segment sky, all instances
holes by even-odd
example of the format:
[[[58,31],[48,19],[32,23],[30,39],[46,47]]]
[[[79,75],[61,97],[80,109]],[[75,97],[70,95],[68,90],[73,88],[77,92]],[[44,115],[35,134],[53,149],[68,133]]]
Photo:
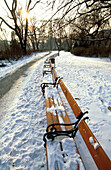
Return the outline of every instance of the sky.
[[[41,3],[38,3],[32,11],[30,11],[29,16],[29,18],[32,18],[33,16],[37,16],[36,17],[38,21],[41,20],[46,20],[50,19],[53,14],[57,11],[59,4],[58,2],[60,2],[60,0],[59,1],[57,0],[54,6],[54,7],[53,11],[50,6],[49,8],[46,3],[46,1],[42,0],[41,1]],[[7,18],[8,14],[6,10],[7,9],[5,4],[4,1],[5,0],[0,0],[0,18],[1,16],[5,19],[10,23],[9,21],[10,21],[8,17]],[[22,7],[23,7],[23,8],[25,12],[25,9],[26,5],[29,0],[17,0],[18,4],[18,7],[20,3]],[[10,38],[10,34],[11,30],[4,24],[2,24],[2,27],[6,29],[7,31],[7,36],[9,40]],[[7,0],[9,6],[11,7],[13,0]],[[59,18],[62,14],[61,10],[58,14],[58,16],[56,15],[57,18],[59,15]],[[32,7],[34,3],[35,1],[36,3],[36,0],[32,0],[33,3],[32,4],[30,7]],[[72,9],[72,16],[74,15],[74,11]],[[8,34],[9,31],[9,36]],[[71,17],[71,14],[70,15]]]
[[[37,4],[35,8],[30,12],[30,15],[33,16],[34,14],[38,16],[38,18],[41,18],[44,12],[43,9],[43,4],[39,3],[40,4]],[[7,13],[5,9],[6,9],[6,5],[4,4],[4,0],[1,0],[2,4],[1,2],[0,9],[0,16],[2,16],[6,17],[7,15]],[[19,2],[24,10],[25,10],[26,5],[26,1],[28,0],[22,1],[24,0],[18,0],[18,5],[19,7]],[[7,1],[9,6],[10,7],[11,7],[12,1],[12,0],[11,1]]]
[[[49,19],[51,17],[57,8],[55,8],[55,10],[51,11],[53,10],[49,8],[51,7],[48,7],[44,1],[42,3],[38,3],[33,10],[31,10],[29,14],[29,18],[33,18],[31,17],[36,16],[37,20],[42,20],[40,19],[44,20]],[[8,11],[4,2],[4,0],[0,0],[0,17],[2,17],[10,23],[11,20],[6,16],[9,16],[9,12],[6,11]],[[19,3],[21,5],[24,11],[25,11],[26,3],[27,5],[28,0],[17,0],[18,4],[19,7]],[[11,31],[6,25],[2,23],[2,28],[4,28],[8,31],[7,32],[8,39],[10,39],[10,31]],[[8,1],[8,0],[7,1],[10,8],[11,8],[13,0]],[[29,7],[32,7],[34,3],[31,3],[33,4]],[[55,4],[56,6],[57,7],[57,4]],[[35,0],[31,1],[34,2],[34,1]],[[8,33],[9,31],[9,35]]]
[[[36,15],[38,19],[39,21],[39,19],[43,19],[50,18],[53,13],[54,13],[57,8],[54,8],[56,9],[52,11],[47,5],[44,1],[42,3],[42,0],[40,4],[39,2],[31,12],[30,10],[30,17],[33,17],[31,16]],[[0,16],[2,16],[6,17],[7,15],[7,13],[5,9],[6,9],[6,4],[5,6],[4,0],[0,0],[1,3],[0,8]],[[28,0],[17,0],[18,4],[19,7],[19,3],[21,4],[24,10],[25,10],[26,5]],[[8,1],[8,0],[7,1],[10,8],[12,4],[12,2],[13,0]],[[31,3],[33,4],[29,7],[32,7],[34,3]],[[56,4],[55,4],[56,6],[58,5]]]

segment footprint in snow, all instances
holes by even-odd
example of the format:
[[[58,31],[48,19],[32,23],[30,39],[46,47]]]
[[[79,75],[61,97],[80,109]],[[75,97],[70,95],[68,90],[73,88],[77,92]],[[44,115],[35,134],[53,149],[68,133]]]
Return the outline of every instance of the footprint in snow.
[[[99,99],[100,100],[103,105],[104,103],[104,102],[102,98],[100,96]]]
[[[97,77],[98,76],[94,76],[92,77],[96,79]]]
[[[92,96],[93,94],[89,92],[88,91],[89,96]]]
[[[103,87],[101,85],[99,88],[99,93],[101,93],[103,89]]]
[[[99,74],[99,71],[96,71],[96,74]]]

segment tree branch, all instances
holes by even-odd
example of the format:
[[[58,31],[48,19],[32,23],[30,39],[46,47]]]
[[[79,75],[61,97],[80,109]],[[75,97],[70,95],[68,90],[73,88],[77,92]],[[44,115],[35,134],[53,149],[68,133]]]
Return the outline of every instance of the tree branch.
[[[9,24],[5,21],[7,20],[4,20],[1,16],[0,19],[11,29],[15,31],[15,28],[14,28]]]
[[[11,12],[10,8],[9,7],[6,0],[4,0],[5,3],[9,11]]]
[[[30,3],[31,5],[31,0],[29,0],[28,6],[27,7],[27,11],[29,11]]]
[[[15,11],[17,7],[17,0],[13,0],[12,5],[12,11]]]
[[[33,8],[34,10],[34,7],[42,0],[38,0],[33,6],[33,7],[29,9],[30,12]]]

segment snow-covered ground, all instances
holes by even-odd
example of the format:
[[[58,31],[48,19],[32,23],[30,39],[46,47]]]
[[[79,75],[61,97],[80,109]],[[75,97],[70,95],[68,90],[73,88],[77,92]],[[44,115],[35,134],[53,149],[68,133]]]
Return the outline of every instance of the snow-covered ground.
[[[0,101],[5,106],[0,108],[0,111],[3,115],[0,121],[0,169],[4,170],[13,169],[31,169],[33,170],[46,169],[45,150],[43,143],[43,134],[45,133],[46,125],[46,117],[45,102],[41,92],[40,86],[43,80],[43,76],[42,74],[43,68],[43,64],[45,60],[50,55],[45,58],[40,60],[32,65],[26,72],[27,76],[23,77],[21,76],[20,80],[16,82],[13,86],[17,87],[16,88],[14,97],[11,99],[12,89],[6,94],[3,97]],[[87,123],[95,135],[105,151],[111,159],[111,130],[111,109],[110,111],[111,103],[111,62],[104,60],[94,58],[78,57],[66,52],[60,52],[60,56],[56,57],[56,65],[57,75],[63,77],[64,82],[76,100],[83,112],[87,110],[89,111],[89,115],[90,121]],[[23,64],[26,64],[26,60],[16,63],[5,68],[0,68],[0,77],[2,77],[18,68]],[[43,54],[37,54],[30,57],[30,61],[35,59],[43,55]],[[19,81],[20,86],[18,89],[17,85]]]
[[[0,169],[2,170],[17,169],[23,170],[24,169],[43,169],[46,167],[45,154],[45,150],[43,144],[43,135],[45,131],[46,127],[46,121],[45,104],[44,99],[41,92],[42,74],[43,64],[45,59],[41,59],[30,67],[28,71],[26,72],[27,76],[23,77],[23,76],[13,85],[14,87],[14,91],[13,88],[5,95],[3,97],[0,101],[1,106],[0,111],[3,115],[1,120],[0,121]],[[18,82],[21,85],[18,89]],[[11,97],[14,92],[15,96]],[[38,54],[37,53],[36,58],[38,58]],[[32,59],[33,61],[33,56]],[[5,74],[5,69],[4,72]]]
[[[111,159],[111,63],[109,59],[88,58],[86,57],[78,57],[68,53],[61,52],[60,54],[61,55],[56,58],[56,67],[57,75],[64,78],[63,79],[63,80],[65,84],[68,88],[71,93],[76,100],[82,111],[84,112],[87,110],[89,111],[88,115],[90,119],[91,120],[87,123],[96,137],[102,146],[105,151]]]
[[[28,56],[24,56],[24,57],[16,61],[17,60],[11,60],[10,62],[7,60],[0,61],[2,63],[6,65],[6,67],[0,67],[0,78],[5,76],[7,74],[17,69],[26,64],[35,59],[38,59],[44,55],[48,53],[49,52],[44,52],[40,53],[37,53],[36,55],[36,53],[32,55]]]

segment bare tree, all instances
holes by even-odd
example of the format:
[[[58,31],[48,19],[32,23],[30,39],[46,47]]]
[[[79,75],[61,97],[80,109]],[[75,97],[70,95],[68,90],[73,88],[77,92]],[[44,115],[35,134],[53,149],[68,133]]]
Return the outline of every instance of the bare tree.
[[[99,28],[100,29],[111,20],[111,0],[60,0],[59,3],[58,7],[55,13],[54,13],[50,19],[51,19],[55,16],[61,11],[62,15],[58,22],[62,22],[61,21],[63,18],[68,20],[68,18],[70,18],[69,22],[65,23],[66,26],[72,22],[74,22],[79,18],[83,16],[86,16],[90,18],[93,16],[93,19],[94,19],[94,14],[96,17],[96,13],[102,16],[98,18],[98,22],[96,18],[95,23],[94,20],[93,20],[93,25],[92,25],[94,32],[94,34],[98,32]],[[53,9],[56,3],[57,6],[57,0],[52,0],[54,1],[49,0],[48,3],[50,6],[51,4]]]
[[[21,47],[24,52],[26,53],[26,48],[28,32],[28,17],[25,18],[25,25],[23,28],[23,22],[20,17],[20,8],[18,8],[18,2],[17,0],[13,0],[12,3],[11,9],[9,6],[7,1],[5,0],[4,0],[6,7],[6,12],[10,13],[9,14],[8,18],[7,20],[1,16],[0,17],[0,21],[1,19],[2,23],[5,23],[9,28],[15,32],[20,42]],[[37,4],[38,3],[41,1],[39,0],[32,4],[32,0],[29,0],[26,6],[26,9],[27,15],[31,10],[35,9],[34,8]]]
[[[30,19],[31,26],[30,35],[29,33],[31,41],[34,51],[35,50],[39,50],[39,44],[40,40],[39,42],[39,36],[41,31],[39,29],[39,24],[37,24],[41,22],[36,20],[38,19],[34,16]]]

